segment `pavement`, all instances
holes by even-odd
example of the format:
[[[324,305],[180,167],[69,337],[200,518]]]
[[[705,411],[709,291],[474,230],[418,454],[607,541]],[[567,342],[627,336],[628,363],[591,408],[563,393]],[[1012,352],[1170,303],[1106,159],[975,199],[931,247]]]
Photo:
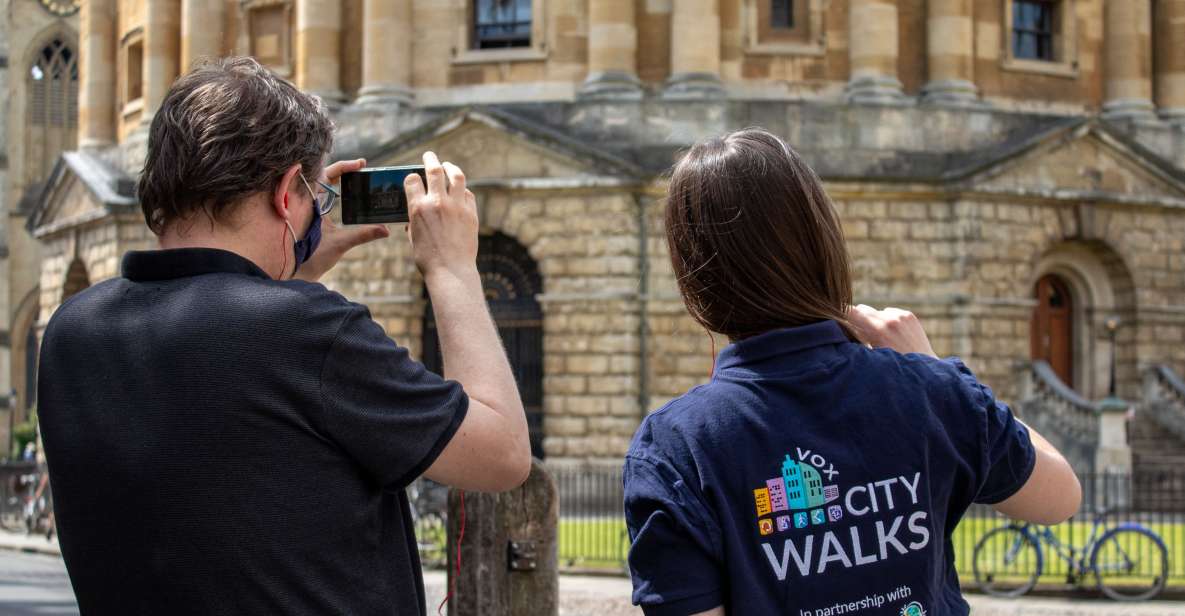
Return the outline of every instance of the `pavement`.
[[[976,595],[966,595],[974,616],[1110,616],[1116,614],[1143,616],[1185,616],[1185,601],[1154,601],[1136,604],[1120,603],[1098,598],[1044,598],[1026,597],[1019,599],[1001,599]],[[642,616],[643,612],[630,604],[631,582],[623,577],[560,575],[560,616]],[[434,616],[438,605],[443,598],[446,577],[443,571],[430,571],[425,573],[425,587],[429,605],[428,615]]]
[[[29,535],[22,533],[0,530],[0,549],[40,554],[51,556],[61,556],[56,534],[52,540],[47,540],[44,535]]]
[[[20,616],[36,614],[79,614],[56,540],[48,541],[43,537],[0,531],[0,616]],[[1031,597],[1009,600],[967,595],[974,616],[1110,616],[1114,614],[1141,616],[1185,616],[1185,601],[1156,601],[1134,604],[1121,604],[1098,598],[1080,597],[1039,598]],[[630,604],[631,583],[627,578],[614,576],[561,575],[559,585],[561,599],[559,616],[642,616],[642,611]],[[446,577],[444,571],[427,571],[425,575],[425,586],[429,607],[428,614],[433,616],[445,595]]]
[[[63,562],[60,557],[41,554],[12,551],[0,551],[0,616],[58,615],[78,616],[79,612]]]

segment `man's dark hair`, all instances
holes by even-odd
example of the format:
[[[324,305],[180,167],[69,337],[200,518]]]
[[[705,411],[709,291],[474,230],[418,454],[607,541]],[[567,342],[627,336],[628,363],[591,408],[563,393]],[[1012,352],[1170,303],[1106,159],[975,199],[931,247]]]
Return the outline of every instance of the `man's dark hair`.
[[[786,142],[762,129],[746,129],[702,142],[691,148],[675,166],[670,179],[665,219],[670,256],[681,294],[690,313],[706,329],[739,340],[779,328],[799,326],[830,319],[836,321],[851,338],[852,331],[847,312],[853,300],[849,259],[839,218],[818,177]]]
[[[298,161],[306,178],[314,178],[321,174],[324,157],[332,147],[334,127],[324,103],[317,97],[303,93],[251,58],[238,57],[207,61],[173,84],[151,123],[145,164],[138,186],[138,197],[148,226],[159,236],[172,223],[202,210],[213,220],[225,220],[232,205],[251,194],[274,191],[287,168]]]

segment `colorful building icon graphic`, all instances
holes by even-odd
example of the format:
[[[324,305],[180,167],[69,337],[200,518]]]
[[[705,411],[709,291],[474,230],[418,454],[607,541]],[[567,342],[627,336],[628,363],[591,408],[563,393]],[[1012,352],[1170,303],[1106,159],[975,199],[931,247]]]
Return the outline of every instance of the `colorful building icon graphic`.
[[[787,454],[782,467],[782,474],[786,487],[786,494],[790,509],[796,510],[817,507],[827,502],[822,479],[818,471],[809,464],[796,462]]]

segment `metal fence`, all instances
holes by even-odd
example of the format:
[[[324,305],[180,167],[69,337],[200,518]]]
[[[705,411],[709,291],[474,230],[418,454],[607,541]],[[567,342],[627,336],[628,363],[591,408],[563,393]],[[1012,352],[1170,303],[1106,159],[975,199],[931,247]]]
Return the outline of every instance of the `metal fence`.
[[[1064,553],[1079,563],[1084,554],[1089,564],[1091,532],[1096,540],[1106,531],[1128,523],[1141,524],[1162,539],[1168,555],[1167,576],[1169,585],[1185,588],[1185,470],[1167,469],[1157,473],[1143,473],[1137,477],[1113,474],[1081,476],[1084,493],[1082,511],[1069,521],[1050,529]],[[549,469],[556,481],[560,500],[560,511],[558,555],[561,567],[580,570],[596,569],[625,572],[629,543],[622,510],[623,492],[620,465],[550,465]],[[970,508],[952,535],[956,565],[966,587],[974,583],[972,567],[977,546],[990,531],[1013,523],[989,507],[976,505]],[[1041,541],[1038,548],[1042,551],[1041,584],[1064,583],[1073,576],[1073,565],[1058,554],[1058,544]],[[1008,546],[984,541],[980,559],[991,559]],[[1015,564],[1026,574],[1037,565],[1035,559]],[[425,542],[421,534],[421,545],[437,550],[434,540]],[[443,523],[430,522],[430,529],[439,528]],[[1035,536],[1042,529],[1035,527],[1031,530]]]
[[[615,569],[624,571],[629,547],[629,539],[624,520],[622,470],[620,465],[599,464],[595,465],[552,465],[547,468],[556,481],[559,498],[558,558],[561,566],[570,569]]]

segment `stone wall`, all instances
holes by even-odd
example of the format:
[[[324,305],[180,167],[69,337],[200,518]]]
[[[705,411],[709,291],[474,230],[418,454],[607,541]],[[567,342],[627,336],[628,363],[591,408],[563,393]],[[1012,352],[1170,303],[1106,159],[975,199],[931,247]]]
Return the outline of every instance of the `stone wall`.
[[[461,94],[488,102],[570,99],[587,74],[589,46],[588,0],[541,0],[536,8],[544,22],[531,49],[472,54],[467,48],[471,6],[469,0],[411,0],[414,27],[411,86],[430,104],[459,104]],[[1072,24],[1064,31],[1071,44],[1054,67],[1027,66],[1009,61],[1005,1],[973,2],[974,82],[984,97],[1000,108],[1082,110],[1097,109],[1103,104],[1103,0],[1068,0]],[[850,76],[848,2],[809,0],[810,9],[820,16],[803,44],[778,47],[755,44],[754,19],[756,0],[718,0],[721,27],[720,74],[731,92],[780,97],[833,97],[841,95]],[[637,34],[637,77],[657,89],[671,74],[671,0],[638,0],[634,3]],[[926,44],[927,10],[924,0],[896,0],[898,48],[897,75],[908,95],[918,95],[929,78]],[[363,0],[344,0],[341,4],[341,43],[338,50],[339,81],[348,100],[353,98],[362,84],[363,32]],[[244,6],[236,0],[228,0],[223,11],[223,49],[226,54],[247,52],[242,31]],[[144,24],[144,0],[119,0],[118,36],[123,38]],[[508,92],[504,85],[533,84],[528,91]],[[137,118],[130,118],[120,130],[121,139],[136,125]],[[40,10],[33,2],[18,3]]]
[[[639,309],[637,297],[639,269],[636,204],[629,192],[580,190],[533,190],[478,189],[484,230],[506,234],[521,243],[536,261],[543,279],[543,294],[538,298],[544,313],[544,373],[545,453],[551,458],[609,457],[622,452],[643,413],[639,393]],[[421,279],[415,270],[406,241],[397,233],[392,240],[369,245],[350,254],[326,279],[327,286],[369,306],[374,317],[398,343],[409,348],[415,356],[420,357],[425,304]]]
[[[662,201],[646,192],[481,188],[483,229],[513,236],[528,249],[543,275],[545,452],[556,460],[620,457],[643,415],[710,378],[712,339],[689,318],[678,296],[662,231]],[[1042,255],[1061,243],[1078,242],[1081,232],[1062,204],[967,198],[940,199],[921,191],[917,196],[849,195],[850,185],[831,184],[852,256],[857,301],[901,306],[918,312],[939,354],[959,354],[1007,402],[1017,396],[1016,361],[1027,356],[1031,289]],[[1095,225],[1103,234],[1087,242],[1104,270],[1113,272],[1114,308],[1131,316],[1120,338],[1121,394],[1136,395],[1136,365],[1164,360],[1184,369],[1185,311],[1170,309],[1185,303],[1179,245],[1185,219],[1170,210],[1105,206],[1095,211]],[[374,317],[396,341],[420,357],[424,311],[423,289],[403,237],[369,245],[347,256],[325,284],[370,307]],[[59,303],[63,276],[76,256],[84,264],[92,283],[116,274],[122,251],[152,246],[151,236],[138,218],[130,216],[117,224],[92,225],[46,241],[42,281],[42,322]],[[1097,323],[1094,334],[1102,355],[1109,350]],[[645,219],[638,218],[638,201],[645,207]],[[1090,316],[1097,321],[1110,312],[1102,310]],[[716,351],[729,342],[717,335]],[[639,282],[646,266],[644,295]]]
[[[1074,9],[1075,55],[1067,60],[1068,67],[1060,72],[1035,70],[1012,66],[1007,63],[1008,50],[1005,46],[1004,2],[974,2],[975,32],[975,81],[984,97],[995,102],[1012,104],[1022,108],[1058,106],[1068,109],[1097,109],[1103,103],[1103,0],[1074,0],[1070,4]]]
[[[40,271],[40,313],[37,326],[39,335],[61,303],[66,278],[72,264],[77,260],[83,267],[90,285],[119,275],[120,260],[126,251],[152,249],[156,247],[156,239],[138,214],[126,214],[100,220],[43,238],[41,242],[43,253]]]

